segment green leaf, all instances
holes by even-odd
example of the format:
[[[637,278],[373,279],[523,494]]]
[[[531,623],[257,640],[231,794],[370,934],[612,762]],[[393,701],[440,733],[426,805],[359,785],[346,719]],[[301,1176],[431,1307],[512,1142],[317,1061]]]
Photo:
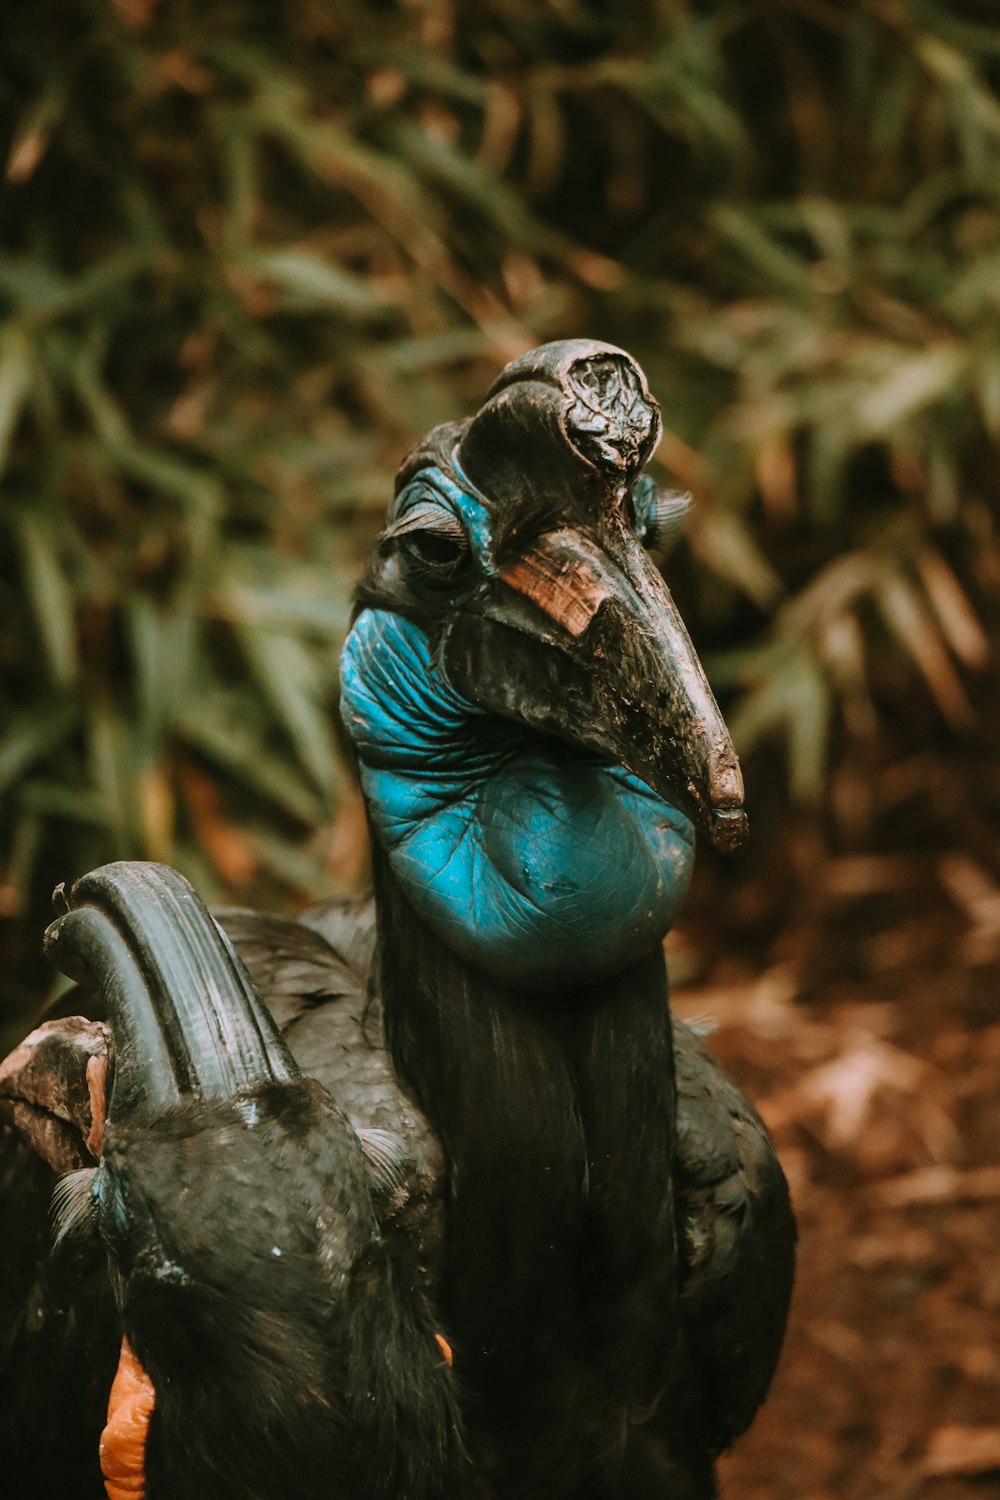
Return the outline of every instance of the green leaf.
[[[177,604],[170,610],[157,606],[147,595],[135,594],[127,601],[125,610],[134,667],[141,736],[149,756],[171,725],[178,707],[187,692],[195,693],[197,689],[193,671],[197,627],[193,613]]]
[[[770,610],[783,593],[781,580],[769,564],[744,523],[734,512],[705,507],[689,530],[692,548],[707,565],[765,610]]]
[[[276,587],[233,584],[220,591],[214,605],[220,616],[237,624],[282,631],[301,630],[329,638],[334,651],[346,636],[350,609],[349,593],[336,578],[327,578],[324,589],[306,588],[312,581],[303,568],[297,579],[301,586],[300,592],[294,593]]]
[[[32,369],[30,344],[23,330],[16,323],[8,322],[0,331],[0,477],[5,471],[14,434],[31,386]]]
[[[139,810],[135,793],[134,774],[137,761],[126,720],[114,708],[92,699],[87,705],[85,720],[87,735],[87,758],[93,787],[103,804],[105,819],[113,835],[115,846],[121,858],[139,857],[142,852],[141,843],[133,831],[137,827]]]
[[[324,809],[320,800],[286,764],[268,750],[261,728],[247,712],[247,704],[225,699],[218,688],[207,687],[200,698],[184,702],[178,708],[176,723],[181,738],[234,778],[236,782],[269,800],[276,809],[295,818],[304,825],[316,827],[323,821]]]
[[[744,755],[766,741],[784,742],[787,749],[790,790],[795,801],[803,805],[815,804],[821,796],[825,778],[831,703],[829,683],[811,651],[798,647],[770,660],[766,674],[739,702],[731,720],[731,731],[738,750]]]
[[[60,704],[46,709],[36,709],[10,723],[0,738],[0,793],[13,785],[36,763],[68,739],[76,729],[78,716],[75,708]]]
[[[250,628],[241,628],[239,637],[249,665],[259,686],[264,693],[293,746],[301,763],[325,799],[332,799],[337,783],[337,758],[329,724],[329,710],[322,702],[319,676],[314,658],[303,644],[291,636]]]
[[[27,811],[51,821],[75,823],[104,832],[107,828],[108,814],[105,800],[99,794],[84,788],[66,785],[61,782],[33,777],[19,789],[17,803]]]
[[[812,285],[807,264],[776,237],[769,235],[758,219],[747,211],[721,203],[712,209],[709,216],[711,224],[750,267],[765,278],[766,284],[793,296],[812,295]]]
[[[75,682],[78,670],[76,640],[76,599],[60,562],[58,541],[52,517],[49,513],[19,514],[15,523],[31,603],[48,662],[50,677],[55,685],[66,688]]]
[[[814,805],[819,802],[824,786],[828,751],[831,710],[831,688],[811,651],[800,651],[795,658],[795,672],[791,682],[791,701],[787,715],[790,790],[794,801],[802,805]]]
[[[243,258],[242,263],[248,271],[275,284],[286,294],[286,306],[293,310],[333,309],[346,311],[356,315],[367,315],[383,311],[392,305],[390,299],[364,278],[303,251],[286,249],[257,253]]]

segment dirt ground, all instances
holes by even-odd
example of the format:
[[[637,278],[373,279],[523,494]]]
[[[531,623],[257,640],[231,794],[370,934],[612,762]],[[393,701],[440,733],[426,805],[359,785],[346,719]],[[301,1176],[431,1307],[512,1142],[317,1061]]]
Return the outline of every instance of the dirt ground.
[[[809,864],[808,853],[799,863],[799,892],[788,894],[789,924],[771,914],[773,937],[757,960],[704,959],[707,937],[705,895],[689,927],[668,941],[677,974],[673,1002],[678,1014],[717,1023],[709,1044],[757,1103],[777,1142],[793,1193],[800,1230],[799,1268],[788,1339],[771,1397],[752,1429],[721,1466],[722,1500],[980,1500],[1000,1496],[1000,888],[987,865],[968,854],[867,856]]]

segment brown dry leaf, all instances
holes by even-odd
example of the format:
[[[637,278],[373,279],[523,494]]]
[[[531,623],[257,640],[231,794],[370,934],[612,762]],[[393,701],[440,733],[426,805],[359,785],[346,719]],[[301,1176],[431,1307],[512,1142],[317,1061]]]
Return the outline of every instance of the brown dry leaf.
[[[900,1224],[898,1216],[893,1216],[891,1235],[868,1234],[852,1240],[849,1253],[851,1264],[866,1272],[874,1271],[894,1266],[932,1266],[941,1258],[941,1251],[938,1241],[930,1231],[919,1226],[910,1227]]]
[[[954,728],[966,728],[975,722],[975,716],[964,687],[950,659],[938,624],[928,613],[915,589],[907,579],[900,575],[891,575],[880,582],[877,597],[888,628],[912,658],[946,719]]]
[[[8,182],[18,184],[25,182],[31,177],[43,158],[49,143],[49,131],[40,129],[32,128],[16,136],[10,147],[5,174]]]
[[[165,87],[173,86],[191,94],[200,95],[207,93],[215,80],[211,71],[200,64],[180,47],[160,54],[156,64],[156,71],[159,83]]]
[[[330,829],[325,860],[326,870],[339,882],[350,887],[361,884],[369,862],[369,838],[364,803],[359,789],[350,786],[342,794],[336,815]]]
[[[781,1036],[790,1030],[809,1031],[809,1022],[792,1007],[799,990],[794,966],[778,963],[752,981],[704,986],[674,993],[671,1001],[672,1009],[683,1018],[706,1018],[721,1026],[731,1026],[769,1037]]]
[[[924,1168],[886,1181],[879,1185],[877,1191],[879,1199],[888,1206],[897,1207],[964,1201],[971,1202],[1000,1198],[1000,1167],[989,1166],[963,1171],[944,1165]]]
[[[912,877],[911,861],[904,855],[871,855],[843,856],[831,859],[826,868],[826,891],[832,897],[848,900],[854,900],[901,889]]]
[[[794,455],[788,441],[773,438],[764,441],[758,452],[756,467],[757,481],[765,507],[771,515],[782,518],[794,514],[796,509],[796,476]]]
[[[942,857],[938,866],[939,878],[952,899],[964,912],[971,926],[960,946],[958,955],[961,962],[973,967],[992,963],[1000,953],[1000,888],[980,865],[961,852],[953,852]]]
[[[867,1352],[867,1346],[864,1338],[859,1331],[843,1323],[832,1320],[814,1321],[807,1331],[808,1335],[815,1344],[849,1367],[855,1367],[863,1363]]]
[[[943,855],[938,863],[939,878],[954,901],[974,924],[1000,927],[1000,889],[989,873],[979,864],[962,852],[953,851]]]
[[[1000,1470],[1000,1428],[979,1428],[953,1425],[939,1428],[932,1434],[923,1468],[927,1475],[936,1477],[985,1474]]]
[[[898,1172],[913,1162],[913,1149],[938,1161],[950,1158],[959,1147],[959,1136],[952,1117],[931,1086],[933,1071],[925,1062],[867,1032],[850,1031],[838,1038],[836,1054],[812,1067],[791,1086],[758,1103],[770,1129],[780,1131],[791,1125],[803,1126],[831,1151],[849,1152],[867,1173]],[[878,1020],[873,1007],[868,1019]]]
[[[807,1074],[801,1081],[797,1090],[804,1102],[823,1111],[829,1143],[836,1146],[848,1145],[857,1138],[873,1106],[877,1094],[884,1088],[910,1094],[917,1089],[925,1073],[925,1066],[914,1057],[870,1036],[858,1037],[839,1057]]]
[[[196,832],[197,840],[225,880],[236,889],[248,883],[259,870],[260,862],[257,852],[249,841],[232,825],[227,822],[220,811],[218,791],[213,781],[192,765],[183,766],[182,779],[185,798]]]
[[[173,787],[168,776],[161,767],[147,767],[140,772],[137,779],[140,811],[147,852],[150,858],[169,864],[174,856],[174,844],[175,804]]]
[[[990,657],[990,646],[976,613],[954,574],[939,553],[927,548],[919,558],[917,565],[926,590],[952,649],[964,664],[973,669],[982,669]]]
[[[112,0],[113,7],[127,30],[142,31],[149,27],[159,6],[160,0]]]

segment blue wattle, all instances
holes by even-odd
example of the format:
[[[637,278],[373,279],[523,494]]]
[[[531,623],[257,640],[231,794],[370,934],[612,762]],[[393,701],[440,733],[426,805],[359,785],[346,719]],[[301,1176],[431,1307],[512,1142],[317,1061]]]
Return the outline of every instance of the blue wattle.
[[[467,960],[510,985],[532,991],[571,986],[610,974],[649,951],[669,929],[687,890],[693,862],[694,832],[688,819],[624,769],[602,765],[578,750],[481,710],[450,688],[433,662],[430,642],[420,626],[394,613],[368,609],[359,616],[345,646],[341,670],[343,718],[358,752],[361,776],[375,831],[410,902],[438,937]]]

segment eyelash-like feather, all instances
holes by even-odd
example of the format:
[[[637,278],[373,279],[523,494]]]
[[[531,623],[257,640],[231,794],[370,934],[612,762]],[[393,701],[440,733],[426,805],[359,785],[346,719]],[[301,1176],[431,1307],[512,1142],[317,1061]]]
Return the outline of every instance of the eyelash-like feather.
[[[651,475],[643,474],[632,487],[631,498],[634,513],[636,534],[644,547],[654,553],[666,553],[682,529],[692,505],[691,494],[659,488]]]
[[[60,1246],[68,1239],[75,1239],[87,1233],[95,1223],[96,1209],[91,1190],[96,1168],[86,1167],[74,1171],[62,1177],[57,1183],[53,1191],[50,1208],[56,1247]]]
[[[468,546],[466,531],[459,519],[442,507],[431,502],[422,502],[406,511],[399,519],[389,524],[382,533],[380,540],[387,541],[421,530],[427,531],[463,546]]]

